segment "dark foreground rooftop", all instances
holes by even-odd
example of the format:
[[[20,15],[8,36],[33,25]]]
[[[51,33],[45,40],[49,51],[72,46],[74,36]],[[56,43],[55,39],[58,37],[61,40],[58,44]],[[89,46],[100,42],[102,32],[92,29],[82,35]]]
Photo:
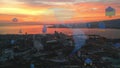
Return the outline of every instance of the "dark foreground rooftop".
[[[75,46],[74,39],[73,40],[72,36],[68,36],[64,34],[59,34],[59,32],[56,36],[56,34],[49,34],[43,35],[38,34],[34,35],[30,34],[24,35],[0,35],[0,68],[30,68],[32,64],[36,68],[74,68],[86,68],[85,61],[86,58],[90,58],[92,60],[92,64],[88,66],[92,68],[98,67],[96,68],[103,68],[101,67],[108,68],[119,68],[120,60],[120,49],[113,46],[113,44],[117,43],[120,40],[118,39],[108,39],[95,35],[89,35],[89,37],[86,41],[85,45],[75,53],[71,55],[71,53],[73,50]]]

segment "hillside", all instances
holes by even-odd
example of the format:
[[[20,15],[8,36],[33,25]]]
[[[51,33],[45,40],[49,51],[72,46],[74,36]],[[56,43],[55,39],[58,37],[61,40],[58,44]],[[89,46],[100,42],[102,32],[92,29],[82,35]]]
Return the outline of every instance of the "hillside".
[[[113,19],[115,20],[110,20],[100,21],[103,22],[105,24],[106,28],[120,28],[120,19]],[[98,23],[101,23],[99,22],[90,22],[91,26],[91,28],[98,28]]]

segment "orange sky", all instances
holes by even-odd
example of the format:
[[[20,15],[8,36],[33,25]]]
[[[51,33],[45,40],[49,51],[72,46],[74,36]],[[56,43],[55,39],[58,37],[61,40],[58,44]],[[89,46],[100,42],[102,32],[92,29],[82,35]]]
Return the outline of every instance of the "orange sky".
[[[120,18],[120,4],[118,3],[110,3],[94,2],[81,2],[76,4],[68,5],[64,4],[66,5],[40,5],[42,4],[34,5],[28,4],[14,0],[10,0],[14,2],[9,3],[9,2],[10,1],[6,0],[6,2],[2,2],[1,0],[0,5],[0,23],[11,22],[12,22],[13,17],[14,18],[16,18],[20,21],[17,22],[35,22],[51,24],[60,22],[64,22],[63,21],[67,23],[79,22],[80,24],[80,22],[97,21],[101,20],[116,19]],[[109,7],[107,6],[111,6],[116,9],[116,15],[111,18],[110,18],[107,16],[105,16],[105,8]],[[70,12],[61,12],[63,13],[59,12],[55,12],[52,10],[58,8],[56,9],[62,8],[67,9],[69,10],[70,8]],[[55,16],[57,15],[61,15],[59,14],[63,14],[61,16],[63,17]],[[70,13],[73,12],[72,14]],[[67,17],[70,16],[69,18]]]

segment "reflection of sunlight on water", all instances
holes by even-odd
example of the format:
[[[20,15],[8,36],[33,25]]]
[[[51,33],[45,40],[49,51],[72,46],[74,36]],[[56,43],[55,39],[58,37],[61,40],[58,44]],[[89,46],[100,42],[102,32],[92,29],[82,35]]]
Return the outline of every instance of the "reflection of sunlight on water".
[[[18,34],[19,30],[22,29],[23,33],[27,32],[29,34],[38,34],[42,33],[42,26],[40,25],[31,25],[27,26],[1,26],[0,29],[0,34]],[[84,31],[85,34],[95,34],[107,37],[108,38],[120,38],[120,30],[118,29],[82,29],[80,30]],[[72,32],[73,28],[72,30],[67,28],[48,28],[47,33],[54,33],[55,30],[61,32],[63,32],[67,34],[72,34]],[[79,28],[75,29],[73,30],[79,30]]]

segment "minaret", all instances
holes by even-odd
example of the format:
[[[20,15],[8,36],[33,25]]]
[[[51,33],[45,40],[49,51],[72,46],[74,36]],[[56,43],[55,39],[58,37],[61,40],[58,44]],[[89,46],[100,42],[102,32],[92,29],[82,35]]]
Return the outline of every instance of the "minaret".
[[[42,30],[42,31],[45,35],[47,31],[47,27],[46,24],[44,24]]]

